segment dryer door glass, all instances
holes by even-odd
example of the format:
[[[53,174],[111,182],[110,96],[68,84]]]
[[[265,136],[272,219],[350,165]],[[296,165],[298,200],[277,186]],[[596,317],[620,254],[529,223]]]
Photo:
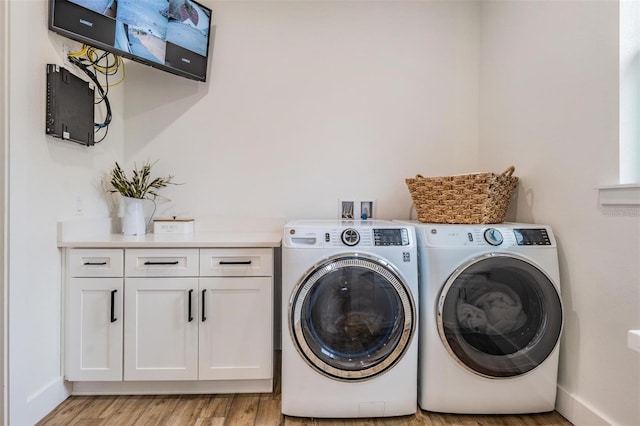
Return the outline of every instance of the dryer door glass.
[[[412,297],[405,283],[394,268],[382,260],[358,254],[337,256],[315,267],[301,280],[293,294],[290,311],[290,330],[299,351],[310,364],[324,375],[345,380],[362,380],[382,373],[397,363],[408,347],[415,329],[415,309]]]
[[[511,377],[526,373],[542,363],[554,350],[559,340],[563,321],[563,313],[559,294],[550,278],[542,271],[527,260],[514,255],[490,254],[473,260],[460,268],[452,275],[444,286],[438,304],[438,327],[441,338],[451,355],[466,368],[480,375],[494,378]]]

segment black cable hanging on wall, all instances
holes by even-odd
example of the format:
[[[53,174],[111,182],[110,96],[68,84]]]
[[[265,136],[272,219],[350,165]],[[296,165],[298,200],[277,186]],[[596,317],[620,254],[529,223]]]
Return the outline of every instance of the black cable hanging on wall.
[[[95,106],[103,103],[106,109],[106,115],[102,123],[94,123],[94,133],[105,131],[100,138],[96,138],[95,143],[99,143],[105,139],[108,133],[109,125],[112,120],[112,113],[110,103],[108,97],[109,87],[110,89],[109,77],[114,75],[120,70],[122,70],[122,79],[110,86],[120,84],[124,79],[124,63],[120,57],[108,52],[101,51],[99,55],[97,49],[84,45],[82,50],[68,54],[68,60],[79,69],[83,71],[91,80],[98,90],[98,96],[95,102]],[[104,84],[102,84],[98,78],[98,74],[104,75]]]

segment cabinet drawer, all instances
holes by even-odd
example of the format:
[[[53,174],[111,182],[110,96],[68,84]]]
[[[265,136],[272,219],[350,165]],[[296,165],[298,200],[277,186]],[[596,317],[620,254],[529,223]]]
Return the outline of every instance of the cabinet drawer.
[[[68,253],[68,271],[70,277],[123,277],[123,249],[70,249]]]
[[[267,248],[263,249],[202,249],[200,252],[200,276],[273,276],[273,259],[272,250]]]
[[[127,249],[125,252],[125,275],[128,277],[150,277],[179,276],[183,277],[190,276],[197,276],[199,259],[198,254],[198,249]]]

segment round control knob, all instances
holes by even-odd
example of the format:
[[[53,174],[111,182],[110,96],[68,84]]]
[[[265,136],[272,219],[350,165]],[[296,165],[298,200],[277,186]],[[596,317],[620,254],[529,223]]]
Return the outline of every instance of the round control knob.
[[[498,230],[494,228],[489,228],[484,231],[484,237],[487,243],[492,244],[490,245],[497,246],[503,243],[503,237],[499,230]]]
[[[348,246],[354,246],[358,244],[360,240],[360,235],[355,229],[349,228],[343,231],[341,235],[341,239],[344,244]]]

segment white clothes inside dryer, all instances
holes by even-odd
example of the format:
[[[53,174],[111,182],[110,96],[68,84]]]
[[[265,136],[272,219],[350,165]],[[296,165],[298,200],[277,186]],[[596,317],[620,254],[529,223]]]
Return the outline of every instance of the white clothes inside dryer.
[[[457,306],[457,318],[460,326],[470,331],[490,335],[504,334],[509,333],[521,327],[527,320],[520,298],[509,286],[499,282],[492,281],[483,275],[474,275],[464,286],[464,294],[460,295]]]

